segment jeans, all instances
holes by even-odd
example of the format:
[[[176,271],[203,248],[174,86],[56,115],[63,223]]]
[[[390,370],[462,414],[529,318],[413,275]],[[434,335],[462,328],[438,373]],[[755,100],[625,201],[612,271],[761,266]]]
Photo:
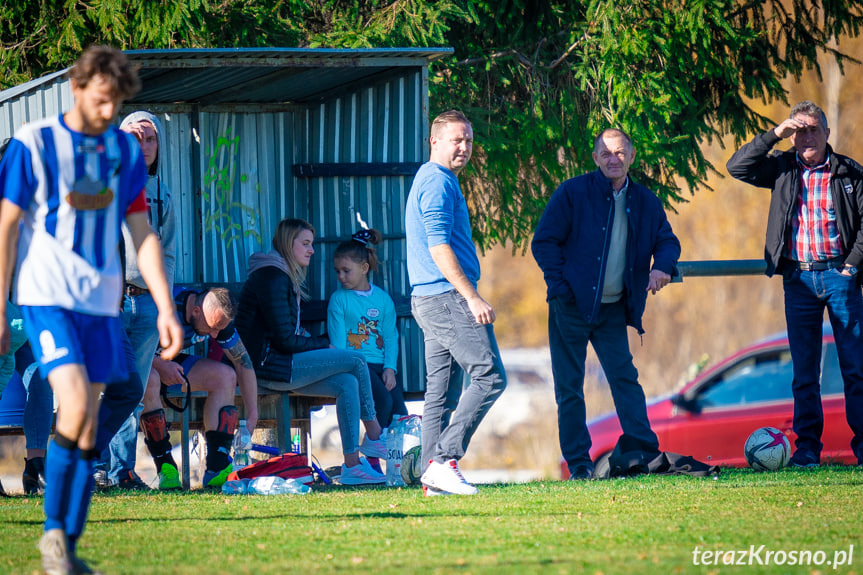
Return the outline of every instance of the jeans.
[[[594,468],[589,453],[591,441],[586,422],[586,413],[583,388],[584,384],[586,354],[588,343],[592,344],[608,381],[623,432],[645,446],[654,446],[658,451],[658,438],[652,430],[647,416],[645,395],[638,381],[638,375],[629,349],[624,301],[602,305],[596,323],[588,323],[578,310],[574,298],[554,297],[549,300],[549,339],[556,400],[558,407],[559,438],[563,456],[571,470],[580,465]]]
[[[158,309],[152,297],[148,293],[138,296],[123,296],[123,311],[122,315],[124,327],[135,355],[136,370],[142,381],[147,382],[159,340],[157,325]]]
[[[46,378],[42,377],[38,369],[38,365],[28,344],[24,344],[15,354],[16,368],[20,374],[26,393],[26,400],[22,425],[25,437],[26,449],[47,449],[53,418],[53,392]]]
[[[10,351],[0,357],[0,395],[6,386],[16,369],[15,353],[27,342],[27,336],[24,328],[20,308],[10,301],[7,301],[6,315],[5,319],[10,335]]]
[[[271,382],[268,387],[278,390],[289,391],[299,395],[334,397],[336,401],[336,411],[344,455],[357,452],[359,448],[359,419],[366,421],[374,420],[376,415],[368,369],[364,356],[358,352],[340,349],[326,348],[294,354],[291,358],[291,381],[281,383],[277,372],[279,363],[289,358],[273,353],[267,365],[257,369],[258,376]]]
[[[454,290],[438,295],[411,298],[412,313],[424,334],[427,377],[422,426],[422,448],[424,468],[431,459],[441,464],[450,459],[460,460],[467,450],[470,440],[488,411],[507,386],[506,376],[492,326],[477,323],[464,297]],[[470,375],[470,384],[462,391],[463,371]]]
[[[149,375],[154,355],[158,345],[158,334],[157,325],[158,309],[149,293],[138,296],[124,295],[122,317],[124,326],[133,354],[132,359],[135,369],[144,385]],[[96,464],[96,468],[105,470],[109,479],[115,484],[122,476],[135,469],[139,421],[142,406],[138,405],[116,433],[110,443],[109,450],[104,452]],[[128,371],[132,372],[132,365]],[[139,402],[143,397],[143,391]]]
[[[810,451],[819,459],[822,447],[823,415],[820,390],[820,375],[822,348],[822,330],[823,314],[826,307],[832,327],[844,384],[847,421],[853,433],[851,447],[859,461],[863,461],[863,295],[855,277],[845,276],[835,269],[823,271],[802,271],[794,269],[784,274],[785,313],[794,374],[792,385],[794,401],[793,429],[797,437],[795,444],[797,448]]]
[[[121,381],[115,381],[107,382],[98,413],[98,424],[95,448],[101,454],[97,463],[103,463],[109,459],[109,445],[120,429],[127,424],[130,416],[139,406],[144,392],[144,386],[135,369],[135,357],[127,336],[125,330],[120,330],[122,334],[123,347],[128,375],[128,379]],[[132,463],[134,468],[134,450]]]

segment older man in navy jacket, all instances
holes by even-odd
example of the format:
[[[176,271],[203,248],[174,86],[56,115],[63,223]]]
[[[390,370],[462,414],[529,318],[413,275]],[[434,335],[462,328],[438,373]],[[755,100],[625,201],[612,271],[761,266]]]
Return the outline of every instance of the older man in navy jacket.
[[[558,414],[560,445],[573,479],[591,479],[594,467],[589,455],[591,442],[587,427],[583,389],[585,360],[588,342],[592,344],[608,380],[623,432],[647,451],[658,451],[658,440],[647,418],[645,398],[629,348],[626,330],[627,324],[643,334],[642,319],[648,292],[655,293],[665,286],[677,272],[676,264],[680,254],[680,244],[671,228],[660,200],[647,188],[631,180],[628,173],[636,154],[629,136],[618,129],[607,129],[597,136],[594,143],[593,158],[599,170],[565,181],[553,194],[538,225],[532,244],[532,252],[545,277],[549,307],[549,337]]]

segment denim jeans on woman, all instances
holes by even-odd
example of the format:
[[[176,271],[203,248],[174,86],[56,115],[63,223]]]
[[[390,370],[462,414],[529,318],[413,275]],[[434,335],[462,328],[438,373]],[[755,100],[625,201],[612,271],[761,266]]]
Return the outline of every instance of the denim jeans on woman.
[[[295,354],[291,357],[271,353],[266,365],[258,367],[256,371],[259,378],[266,381],[266,388],[282,391],[290,391],[298,395],[334,397],[336,401],[336,411],[344,455],[354,453],[359,450],[359,420],[372,421],[376,416],[368,369],[364,356],[358,352],[340,349],[325,348]],[[278,364],[289,360],[291,364],[291,382],[285,382],[280,379],[282,373]]]
[[[411,297],[412,313],[424,334],[427,377],[422,427],[422,446],[424,469],[432,458],[440,464],[450,459],[459,460],[464,456],[470,441],[485,415],[506,387],[506,376],[492,326],[477,323],[464,297],[454,290],[439,295]],[[470,376],[470,384],[462,391],[463,380],[462,369]]]
[[[796,447],[810,452],[819,460],[822,446],[823,416],[820,389],[823,314],[826,307],[832,327],[844,383],[846,418],[853,433],[851,447],[859,462],[863,463],[863,295],[855,277],[842,275],[838,269],[822,271],[801,271],[797,269],[786,271],[783,276],[786,320],[794,374],[792,385],[794,400],[793,430],[797,436]]]

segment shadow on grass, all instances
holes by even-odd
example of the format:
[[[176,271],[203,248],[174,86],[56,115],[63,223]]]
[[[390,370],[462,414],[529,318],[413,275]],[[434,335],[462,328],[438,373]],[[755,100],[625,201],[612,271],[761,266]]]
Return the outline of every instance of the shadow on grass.
[[[727,490],[748,489],[762,485],[808,484],[812,481],[839,486],[860,487],[863,483],[863,468],[843,465],[822,466],[817,468],[788,468],[774,472],[756,472],[750,469],[724,469],[718,477],[658,476],[642,476],[575,482],[550,480],[527,483],[506,483],[484,484],[479,486],[481,495],[490,496],[521,487],[529,498],[532,491],[563,490],[579,493],[614,493],[630,486],[661,487],[672,481],[682,486],[693,485]],[[452,517],[491,517],[500,515],[500,510],[492,506],[480,511],[474,505],[463,509],[448,503],[442,506],[440,498],[425,499],[419,486],[406,486],[398,489],[413,495],[429,509],[406,512],[395,509],[388,510],[322,515],[318,509],[273,510],[246,516],[206,517],[195,516],[175,517],[116,517],[108,519],[91,519],[90,523],[110,525],[137,522],[226,522],[297,519],[313,519],[329,523],[341,522],[347,519],[390,519]],[[168,505],[185,501],[191,502],[203,498],[228,498],[239,503],[249,495],[225,495],[214,489],[199,489],[194,491],[162,493],[157,490],[148,492],[107,491],[94,495],[94,506],[113,503],[120,505],[126,500],[139,500],[145,498]],[[346,486],[321,484],[313,486],[314,494],[354,494],[385,495],[394,489],[381,486]],[[8,525],[34,526],[43,524],[42,520],[6,519]],[[13,495],[1,501],[17,501],[24,503],[42,498],[26,495]],[[571,510],[563,508],[558,512],[546,509],[544,515],[570,516]],[[474,499],[455,496],[443,499],[451,502],[470,501]],[[299,501],[298,496],[277,496],[281,504],[291,500]],[[258,500],[262,496],[250,496]]]

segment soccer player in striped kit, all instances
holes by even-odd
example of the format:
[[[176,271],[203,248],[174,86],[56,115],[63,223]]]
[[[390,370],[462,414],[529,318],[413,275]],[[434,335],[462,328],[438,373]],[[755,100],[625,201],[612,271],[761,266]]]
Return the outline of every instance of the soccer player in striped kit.
[[[118,246],[121,222],[125,217],[138,251],[139,266],[159,309],[158,324],[164,354],[170,358],[178,352],[184,335],[174,313],[158,239],[147,222],[144,190],[147,180],[146,165],[136,139],[113,126],[122,101],[136,93],[141,84],[123,53],[108,47],[92,47],[86,50],[68,73],[75,105],[64,114],[28,124],[18,130],[0,164],[0,292],[8,294],[14,266],[14,301],[21,307],[29,340],[58,401],[56,432],[46,456],[45,523],[40,549],[46,574],[93,573],[92,569],[76,556],[76,542],[82,533],[93,488],[93,465],[100,399],[106,383],[126,378],[118,313],[123,283]],[[8,328],[0,324],[0,354],[9,346]],[[5,312],[5,298],[0,298],[0,317]]]

